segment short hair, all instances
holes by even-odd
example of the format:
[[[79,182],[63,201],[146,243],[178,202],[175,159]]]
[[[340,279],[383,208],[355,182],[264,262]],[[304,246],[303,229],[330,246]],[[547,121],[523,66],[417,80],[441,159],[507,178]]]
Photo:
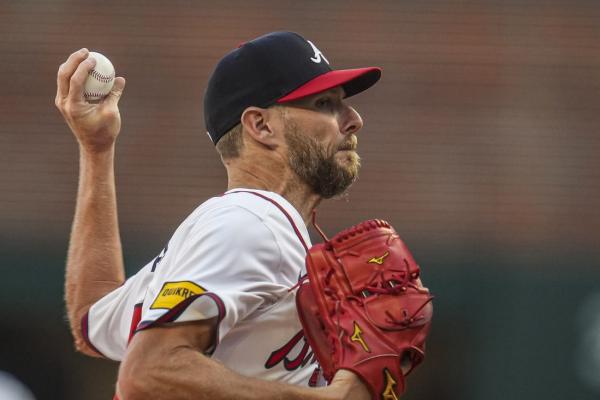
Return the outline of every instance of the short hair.
[[[240,156],[244,144],[243,135],[243,128],[241,123],[239,123],[223,135],[216,144],[216,149],[223,160],[228,159],[236,158]],[[288,114],[287,110],[287,106],[280,104],[275,104],[269,107],[277,110],[280,114],[282,118],[286,119]]]
[[[222,159],[228,159],[240,157],[240,153],[243,146],[243,135],[242,133],[243,129],[241,124],[238,124],[224,134],[216,144],[216,150],[220,155]]]

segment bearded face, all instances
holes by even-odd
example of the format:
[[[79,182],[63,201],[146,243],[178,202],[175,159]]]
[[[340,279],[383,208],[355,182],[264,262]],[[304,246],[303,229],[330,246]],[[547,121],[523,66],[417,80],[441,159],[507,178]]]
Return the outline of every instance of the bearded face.
[[[360,166],[360,158],[355,151],[357,140],[355,135],[350,135],[345,141],[330,149],[316,138],[302,133],[294,121],[288,119],[285,132],[285,137],[289,151],[289,161],[291,169],[317,194],[326,199],[343,193],[357,179]]]

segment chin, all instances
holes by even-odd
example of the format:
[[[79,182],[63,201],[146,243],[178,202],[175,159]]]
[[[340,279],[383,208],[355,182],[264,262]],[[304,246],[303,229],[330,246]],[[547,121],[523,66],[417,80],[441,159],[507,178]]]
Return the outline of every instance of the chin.
[[[360,158],[356,152],[352,150],[347,150],[345,151],[341,151],[336,154],[336,159],[338,163],[345,166],[357,164],[360,164]]]
[[[338,164],[345,169],[350,170],[357,171],[360,166],[360,158],[356,152],[352,151],[346,151],[339,153],[336,157]]]
[[[360,166],[360,165],[359,161],[355,163],[349,163],[344,165],[340,165],[341,169],[343,169],[346,176],[351,177],[353,182],[356,178],[357,178]]]

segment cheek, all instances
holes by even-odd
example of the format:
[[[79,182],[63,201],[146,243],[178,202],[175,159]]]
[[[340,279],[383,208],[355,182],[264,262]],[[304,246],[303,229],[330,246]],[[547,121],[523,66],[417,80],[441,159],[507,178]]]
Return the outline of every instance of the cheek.
[[[298,127],[299,133],[309,136],[327,156],[331,156],[335,154],[339,145],[343,140],[343,136],[340,132],[338,123],[335,117],[320,114],[315,117],[315,113],[311,113],[311,118],[307,118],[302,120]]]
[[[337,124],[331,123],[329,124],[323,124],[316,128],[315,132],[316,134],[316,138],[322,145],[326,151],[328,155],[332,155],[336,154],[338,148],[344,139],[339,130]]]
[[[333,135],[336,131],[336,128],[326,123],[318,123],[313,125],[312,130],[314,138],[321,142],[328,142]]]

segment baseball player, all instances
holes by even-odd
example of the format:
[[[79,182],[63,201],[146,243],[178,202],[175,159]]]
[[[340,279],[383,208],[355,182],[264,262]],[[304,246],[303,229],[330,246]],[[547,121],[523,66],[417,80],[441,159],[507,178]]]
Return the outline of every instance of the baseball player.
[[[103,356],[121,362],[116,393],[120,399],[257,399],[367,399],[371,396],[356,374],[341,369],[328,387],[310,388],[324,385],[315,358],[303,335],[296,308],[296,289],[300,278],[306,274],[304,259],[311,244],[306,225],[319,201],[343,193],[358,176],[357,135],[363,124],[360,116],[345,100],[378,82],[382,70],[375,67],[334,71],[323,53],[311,42],[292,32],[273,32],[241,45],[222,58],[209,80],[204,98],[204,114],[208,136],[214,143],[228,174],[228,191],[203,203],[183,221],[159,255],[133,276],[125,281],[118,227],[113,165],[115,142],[120,130],[119,102],[126,80],[118,76],[110,94],[100,104],[89,104],[83,98],[83,84],[94,63],[85,48],[72,54],[58,70],[56,103],[80,145],[79,190],[68,255],[66,278],[66,297],[69,320],[78,350],[92,356]]]

